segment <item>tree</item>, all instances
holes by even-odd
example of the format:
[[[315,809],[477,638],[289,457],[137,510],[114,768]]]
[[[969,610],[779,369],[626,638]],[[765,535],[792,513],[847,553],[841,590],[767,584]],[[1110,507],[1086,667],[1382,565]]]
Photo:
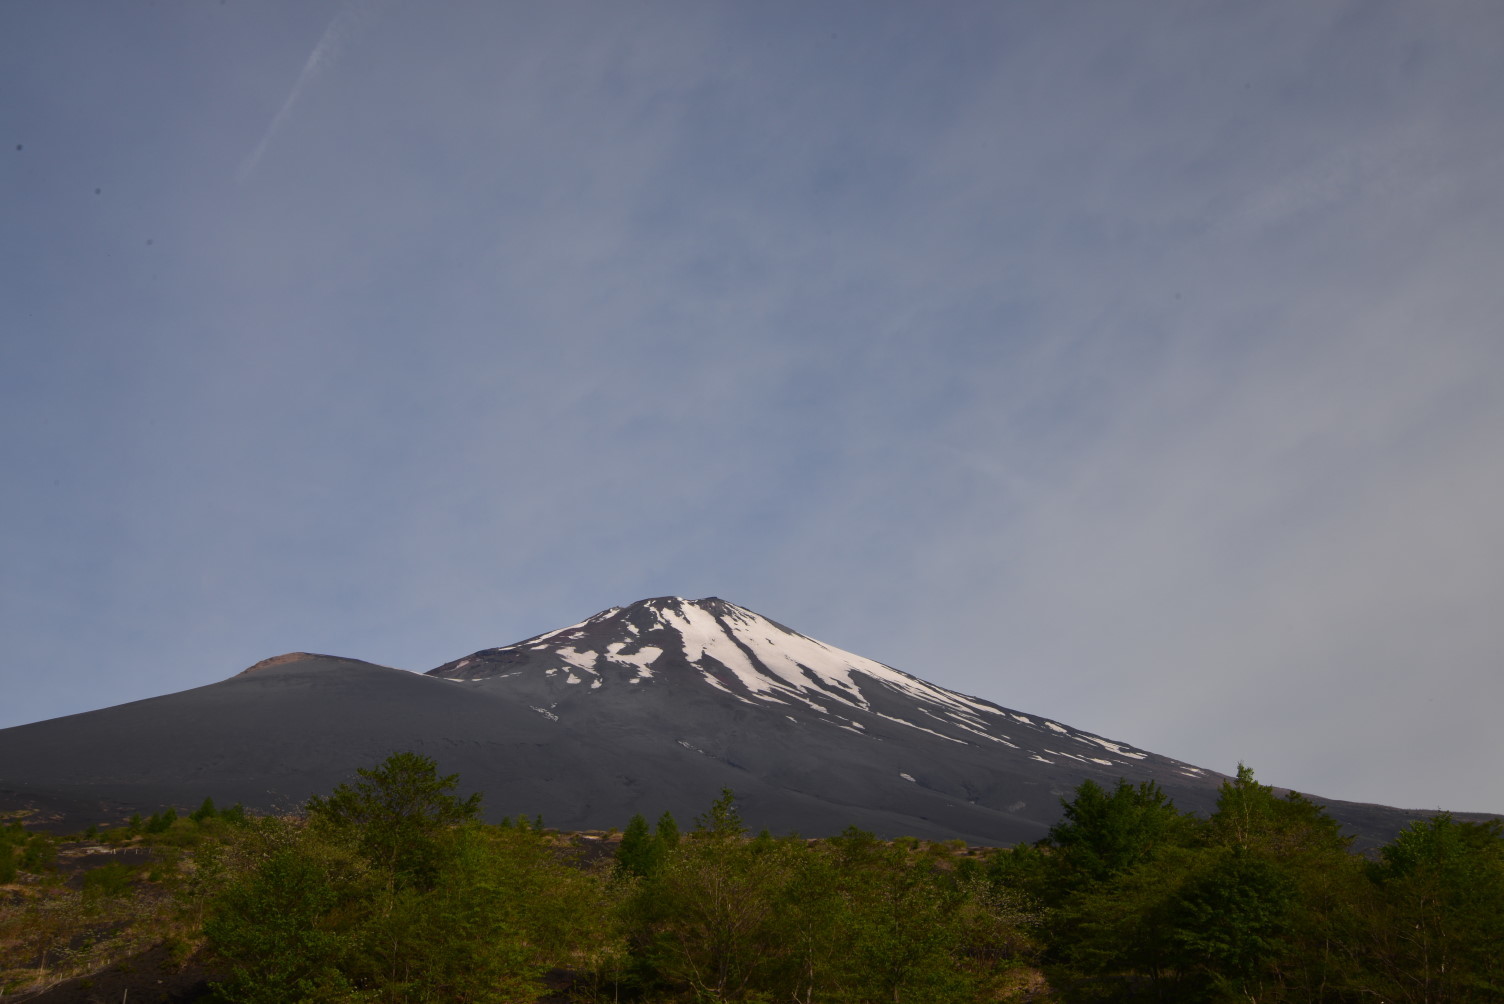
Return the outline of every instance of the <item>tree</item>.
[[[27,842],[28,834],[18,821],[9,825],[0,827],[0,884],[7,884],[15,880],[18,869],[18,852]]]
[[[665,811],[658,820],[655,829],[655,835],[664,848],[673,848],[679,844],[680,832],[676,821],[670,811]]]
[[[644,877],[655,871],[663,856],[664,849],[649,829],[646,818],[639,812],[631,818],[624,832],[616,854],[616,866],[619,873]]]
[[[747,831],[735,804],[735,794],[727,787],[704,814],[696,817],[694,837],[724,840],[739,838],[745,835]]]
[[[1153,781],[1134,786],[1121,779],[1110,794],[1089,778],[1078,785],[1073,800],[1062,802],[1065,818],[1051,829],[1045,840],[1057,850],[1053,858],[1062,892],[1100,881],[1147,861],[1163,848],[1186,843],[1193,828],[1193,820],[1175,808],[1174,804]]]
[[[1196,975],[1206,988],[1241,1000],[1258,999],[1257,989],[1272,962],[1288,948],[1285,937],[1296,897],[1295,884],[1267,859],[1239,847],[1216,852],[1178,888],[1172,907],[1173,939],[1179,950],[1179,966],[1184,973]]]
[[[731,790],[723,790],[719,798],[698,818],[690,838],[665,847],[663,859],[634,890],[629,910],[647,979],[688,988],[701,1000],[726,1001],[759,999],[790,972],[789,958],[802,948],[796,940],[785,936],[794,913],[786,896],[804,842],[763,837],[748,842]],[[658,841],[672,840],[678,831],[671,818],[660,822]]]
[[[306,806],[311,822],[353,837],[362,853],[387,877],[390,888],[408,885],[431,885],[438,870],[443,847],[437,837],[446,829],[478,817],[481,797],[478,792],[462,799],[452,794],[458,783],[458,774],[439,777],[435,760],[413,752],[394,753],[377,767],[358,769],[359,782],[338,785],[328,797],[313,796]]]
[[[946,1002],[965,999],[970,977],[957,962],[966,940],[965,893],[926,856],[912,853],[913,841],[883,842],[860,830],[851,827],[835,841],[843,909],[841,921],[850,946],[848,970],[844,979],[861,1000],[904,1002]]]
[[[222,998],[234,1004],[278,1004],[306,1000],[335,999],[350,986],[341,968],[354,940],[347,924],[338,918],[358,902],[362,864],[326,845],[305,840],[296,846],[279,849],[251,876],[233,885],[219,897],[203,931],[210,946],[226,964],[229,976],[215,987]]]
[[[1281,798],[1276,796],[1273,787],[1257,783],[1252,769],[1240,762],[1235,778],[1221,784],[1216,809],[1209,821],[1211,840],[1222,845],[1255,848],[1281,855],[1343,853],[1352,841],[1342,835],[1340,825],[1327,814],[1326,809],[1294,791]]]
[[[170,807],[154,815],[145,823],[145,832],[149,834],[161,834],[169,830],[179,817],[175,807]]]
[[[1504,956],[1504,825],[1495,819],[1482,823],[1460,821],[1445,812],[1425,821],[1414,822],[1384,849],[1372,872],[1390,914],[1387,939],[1378,953],[1390,978],[1391,994],[1402,1000],[1484,1001],[1504,998],[1504,974],[1498,963]]]
[[[1189,875],[1193,874],[1204,852],[1175,847],[1101,881],[1080,886],[1050,913],[1050,935],[1054,958],[1066,964],[1065,976],[1080,978],[1105,992],[1103,999],[1123,999],[1137,996],[1147,988],[1149,999],[1178,999],[1172,994],[1181,977],[1176,969],[1175,896]]]
[[[532,1003],[545,991],[540,978],[548,968],[593,969],[609,965],[621,946],[601,877],[560,860],[548,836],[532,826],[490,828],[474,823],[480,797],[456,797],[457,776],[439,777],[432,759],[404,752],[359,773],[361,780],[310,800],[307,826],[268,820],[248,826],[247,840],[263,835],[267,844],[263,864],[220,896],[204,931],[210,946],[226,963],[231,976],[216,988],[223,999],[240,1004],[307,1001]]]

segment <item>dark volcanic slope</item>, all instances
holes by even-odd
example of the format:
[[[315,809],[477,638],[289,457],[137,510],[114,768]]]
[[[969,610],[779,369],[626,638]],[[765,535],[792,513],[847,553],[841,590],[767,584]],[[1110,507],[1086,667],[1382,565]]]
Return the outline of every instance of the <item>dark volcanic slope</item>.
[[[60,798],[65,808],[88,804],[148,809],[168,804],[187,805],[212,794],[221,805],[236,801],[264,810],[292,809],[349,776],[353,767],[372,763],[401,748],[445,749],[456,763],[482,737],[505,734],[524,742],[538,728],[532,718],[500,702],[476,700],[417,674],[337,657],[299,654],[267,661],[226,681],[166,696],[0,731],[0,790],[38,799],[45,806]]]
[[[741,607],[713,598],[694,602],[668,596],[602,612],[583,622],[509,646],[476,653],[430,672],[471,691],[529,708],[571,744],[588,742],[615,753],[611,771],[627,791],[649,783],[665,750],[674,756],[675,787],[689,796],[669,797],[670,804],[698,811],[723,784],[739,793],[750,821],[813,834],[853,823],[885,833],[959,837],[999,843],[1036,838],[1059,816],[1059,798],[1088,776],[1110,785],[1119,777],[1157,780],[1174,791],[1178,804],[1204,810],[1212,804],[1221,775],[948,690],[806,637]],[[651,812],[656,803],[638,798],[629,803]],[[825,807],[813,820],[809,804]]]
[[[549,825],[570,828],[621,827],[633,813],[673,812],[686,824],[724,788],[734,789],[750,825],[819,836],[854,825],[879,832],[1004,844],[1038,837],[1060,816],[1059,798],[1088,776],[1102,782],[1156,780],[1185,808],[1206,812],[1222,776],[1040,717],[961,695],[806,637],[726,601],[660,598],[602,612],[584,622],[504,648],[486,650],[420,675],[347,659],[301,654],[277,657],[222,683],[108,709],[0,731],[0,808],[26,804],[65,816],[70,825],[129,811],[194,805],[206,795],[264,810],[290,810],[396,750],[422,751],[484,796],[488,816],[541,813]],[[1335,815],[1370,840],[1385,839],[1416,814],[1380,807],[1331,802]]]

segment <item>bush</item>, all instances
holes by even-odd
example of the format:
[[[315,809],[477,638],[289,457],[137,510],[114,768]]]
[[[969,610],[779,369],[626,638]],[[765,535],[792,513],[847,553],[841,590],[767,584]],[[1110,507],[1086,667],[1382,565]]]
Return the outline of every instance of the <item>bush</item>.
[[[21,852],[19,866],[22,871],[38,874],[51,869],[54,865],[56,854],[55,842],[48,836],[41,834],[31,834]]]
[[[216,987],[222,1000],[246,1004],[314,1000],[533,1002],[543,993],[542,973],[587,956],[597,964],[611,941],[599,928],[609,913],[594,877],[560,860],[545,835],[536,827],[487,828],[470,821],[478,810],[478,796],[459,798],[451,794],[456,778],[438,776],[433,761],[415,754],[397,754],[375,769],[360,770],[361,781],[309,802],[309,824],[218,898],[204,931],[212,950],[225,962],[229,976]]]
[[[132,889],[133,870],[120,862],[111,862],[98,868],[92,869],[84,875],[82,886],[85,896],[92,898],[109,898],[128,895]]]
[[[145,832],[149,834],[159,834],[168,831],[178,819],[177,809],[172,806],[160,813],[154,814],[145,824]]]

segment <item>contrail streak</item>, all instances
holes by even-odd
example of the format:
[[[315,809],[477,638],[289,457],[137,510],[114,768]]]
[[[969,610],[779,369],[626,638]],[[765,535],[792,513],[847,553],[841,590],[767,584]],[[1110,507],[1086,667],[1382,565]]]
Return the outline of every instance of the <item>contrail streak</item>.
[[[307,59],[290,92],[254,149],[242,162],[236,172],[236,183],[244,183],[254,171],[265,152],[298,101],[305,88],[321,74],[334,60],[342,43],[349,34],[354,25],[358,4],[357,0],[348,0],[333,17]]]

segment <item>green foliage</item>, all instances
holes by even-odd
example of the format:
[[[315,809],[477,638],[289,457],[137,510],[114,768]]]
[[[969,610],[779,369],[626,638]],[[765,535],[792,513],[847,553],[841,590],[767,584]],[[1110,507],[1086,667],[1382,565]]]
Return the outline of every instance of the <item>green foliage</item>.
[[[56,859],[56,840],[44,834],[34,833],[28,835],[25,844],[21,847],[18,864],[19,870],[30,873],[39,874],[52,869]]]
[[[1135,786],[1121,780],[1110,794],[1089,778],[1077,787],[1074,799],[1062,802],[1065,818],[1050,830],[1047,841],[1055,850],[1052,860],[1055,881],[1062,891],[1102,881],[1152,859],[1161,849],[1186,843],[1193,832],[1193,820],[1180,812],[1157,785],[1148,781]]]
[[[836,842],[853,969],[847,978],[861,999],[944,1002],[962,997],[968,987],[965,975],[954,963],[954,952],[964,931],[961,925],[964,891],[902,842],[883,843],[864,833],[850,830]]]
[[[680,832],[676,820],[670,812],[665,811],[658,820],[655,829],[655,835],[663,847],[670,848],[677,846],[680,840]]]
[[[679,845],[680,836],[676,821],[670,812],[663,812],[655,828],[650,831],[645,817],[640,813],[633,816],[622,835],[616,856],[616,869],[618,874],[645,877],[655,873],[672,850]],[[723,800],[731,794],[724,791]],[[729,813],[734,816],[734,806]]]
[[[111,862],[86,872],[82,882],[82,887],[85,897],[117,897],[129,894],[132,890],[132,879],[134,872],[130,867],[119,862]]]
[[[278,1004],[295,1001],[333,999],[350,988],[339,967],[351,939],[343,927],[339,909],[352,910],[364,869],[357,861],[329,846],[310,841],[274,853],[252,876],[223,893],[203,931],[216,954],[227,964],[229,976],[216,987],[222,999],[237,1004]]]
[[[645,817],[639,813],[632,817],[623,833],[615,858],[617,870],[621,873],[644,877],[655,871],[663,858],[665,849],[650,831]]]
[[[558,858],[541,827],[487,828],[473,822],[479,799],[452,796],[457,777],[438,777],[433,760],[413,754],[396,754],[378,767],[359,771],[362,781],[310,802],[309,824],[218,900],[204,933],[230,973],[218,990],[224,1001],[449,1001],[532,1002],[544,991],[539,978],[549,967],[585,963],[606,968],[615,944],[601,879]]]
[[[1067,1001],[1112,1000],[1141,997],[1167,1001],[1490,1001],[1504,999],[1504,980],[1496,960],[1504,956],[1504,826],[1459,823],[1445,815],[1410,827],[1371,864],[1349,852],[1349,841],[1322,807],[1294,792],[1280,797],[1241,764],[1237,776],[1223,784],[1215,814],[1139,855],[1115,853],[1137,843],[1109,836],[1135,832],[1113,813],[1112,796],[1086,788],[1044,851],[1019,849],[995,856],[986,875],[1047,892],[1054,907],[1035,930],[1046,942],[1052,980]]]
[[[155,835],[168,831],[179,818],[175,807],[171,807],[150,817],[142,828],[144,833]]]
[[[1295,897],[1294,883],[1268,860],[1238,847],[1209,853],[1197,870],[1180,883],[1172,901],[1171,932],[1178,967],[1189,981],[1212,991],[1242,999],[1259,996],[1254,992],[1268,975],[1271,964],[1288,946],[1285,938]]]
[[[15,880],[19,870],[19,861],[21,850],[29,839],[29,835],[18,821],[0,827],[0,884],[7,884]]]
[[[1210,840],[1224,845],[1258,849],[1282,855],[1346,851],[1352,841],[1341,834],[1340,825],[1327,814],[1325,809],[1295,791],[1282,798],[1277,797],[1271,787],[1256,782],[1253,770],[1240,762],[1235,779],[1222,783],[1216,810],[1209,821]]]
[[[306,806],[311,822],[354,840],[365,857],[385,875],[393,888],[411,885],[431,886],[437,877],[446,843],[435,838],[447,828],[478,817],[481,796],[477,793],[462,799],[451,794],[458,784],[458,775],[438,776],[436,761],[415,752],[395,753],[377,767],[358,769],[360,780],[352,785],[341,784],[327,797],[314,796]]]
[[[1504,827],[1439,817],[1411,827],[1371,862],[1354,855],[1321,807],[1297,795],[1278,795],[1244,768],[1224,786],[1216,813],[1203,823],[1181,814],[1154,786],[1081,787],[1059,826],[1041,844],[982,854],[951,842],[885,841],[859,830],[817,841],[748,833],[731,792],[723,791],[682,841],[673,817],[631,819],[614,862],[590,858],[525,814],[508,827],[485,827],[430,761],[408,753],[361,773],[361,781],[311,802],[307,824],[219,812],[151,835],[154,883],[134,883],[123,865],[95,869],[77,886],[28,880],[14,904],[48,894],[53,905],[8,920],[0,898],[0,947],[19,945],[12,967],[65,958],[95,932],[120,929],[149,902],[169,903],[179,925],[168,936],[185,953],[201,924],[225,1002],[534,1002],[543,994],[545,972],[572,974],[568,999],[673,1002],[975,1004],[1025,999],[1058,1001],[1477,1002],[1503,1000],[1498,961],[1504,950]],[[49,837],[0,828],[0,859],[50,858]]]
[[[1443,812],[1426,821],[1413,823],[1382,851],[1381,860],[1371,869],[1390,922],[1378,954],[1393,997],[1402,1000],[1504,1000],[1504,973],[1498,962],[1504,958],[1504,825],[1495,819],[1482,824],[1460,821]]]
[[[698,839],[728,840],[743,837],[747,832],[735,804],[735,796],[731,789],[722,789],[721,794],[705,813],[696,817],[693,836]]]
[[[714,806],[694,832],[696,839],[680,842],[638,887],[633,913],[639,931],[638,946],[643,959],[659,978],[715,1000],[741,1000],[755,986],[759,978],[776,966],[778,955],[775,904],[786,877],[784,857],[761,849],[754,853],[724,816],[713,820]],[[724,795],[717,805],[724,809],[731,805]]]
[[[947,1002],[974,999],[1035,947],[1024,927],[1038,917],[1027,897],[989,881],[978,867],[954,868],[951,847],[921,847],[916,841],[886,842],[854,828],[838,838],[813,842],[762,833],[748,841],[725,792],[686,841],[667,849],[660,864],[630,886],[627,907],[638,992],[653,1000],[688,998],[719,1001]]]
[[[215,818],[220,814],[216,808],[212,797],[206,797],[199,807],[188,817],[195,823],[202,823],[208,820]]]

